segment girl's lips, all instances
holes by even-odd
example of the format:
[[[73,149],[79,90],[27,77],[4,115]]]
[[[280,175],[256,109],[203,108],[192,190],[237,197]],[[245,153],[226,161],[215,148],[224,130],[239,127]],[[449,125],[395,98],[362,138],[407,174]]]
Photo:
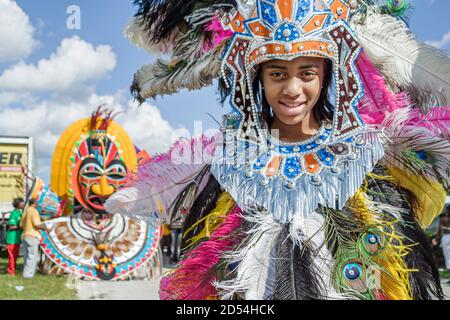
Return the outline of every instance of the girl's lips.
[[[289,108],[296,108],[301,107],[306,104],[306,101],[299,102],[297,103],[293,102],[289,103],[281,101],[280,100],[280,104],[281,104],[286,107]]]
[[[296,116],[301,113],[306,105],[306,102],[299,103],[295,104],[288,104],[281,102],[280,103],[284,110],[284,113],[288,116]]]

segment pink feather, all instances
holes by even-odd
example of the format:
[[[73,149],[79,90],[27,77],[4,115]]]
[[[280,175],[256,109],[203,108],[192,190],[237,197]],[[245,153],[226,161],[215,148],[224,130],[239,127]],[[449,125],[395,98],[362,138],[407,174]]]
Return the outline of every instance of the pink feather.
[[[124,214],[134,217],[138,215],[150,216],[154,219],[163,220],[168,212],[167,210],[180,193],[207,165],[211,163],[216,148],[221,139],[220,133],[210,138],[203,136],[189,140],[184,139],[177,142],[168,152],[156,156],[138,168],[138,172],[128,176],[127,185],[118,191],[108,199],[106,206],[108,211]],[[199,193],[205,186],[208,179],[203,179],[198,188]],[[157,217],[153,216],[157,213]]]
[[[187,254],[186,258],[181,262],[179,267],[171,274],[162,279],[160,285],[160,300],[202,300],[216,297],[217,293],[213,283],[216,279],[216,275],[211,269],[219,263],[226,252],[232,250],[240,241],[243,235],[233,235],[233,231],[240,227],[242,222],[242,211],[236,206],[228,215],[225,220],[211,236],[209,240],[204,242]]]
[[[212,34],[212,38],[210,41],[206,41],[203,45],[202,50],[203,53],[208,52],[213,49],[220,45],[223,41],[228,39],[232,37],[233,33],[229,30],[224,30],[220,21],[217,16],[211,21],[211,23],[206,26],[205,30],[211,33]]]
[[[365,124],[380,125],[386,117],[389,114],[396,110],[407,107],[411,104],[409,98],[405,93],[395,94],[391,92],[387,86],[383,77],[363,52],[357,61],[357,68],[363,82],[365,93],[359,103],[358,108],[359,113]]]
[[[426,115],[417,109],[411,110],[410,114],[411,118],[408,122],[408,125],[419,126],[427,129],[439,136],[450,137],[450,106],[446,107],[439,107],[431,109]]]

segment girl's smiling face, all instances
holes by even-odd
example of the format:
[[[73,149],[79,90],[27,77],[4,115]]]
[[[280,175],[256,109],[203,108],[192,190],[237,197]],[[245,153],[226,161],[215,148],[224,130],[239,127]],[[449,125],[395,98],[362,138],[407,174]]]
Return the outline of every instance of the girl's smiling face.
[[[262,80],[266,98],[276,118],[284,124],[290,126],[294,126],[299,125],[306,117],[314,117],[313,113],[313,109],[319,99],[322,90],[325,68],[325,59],[313,57],[300,57],[291,61],[279,60],[271,60],[262,64]]]

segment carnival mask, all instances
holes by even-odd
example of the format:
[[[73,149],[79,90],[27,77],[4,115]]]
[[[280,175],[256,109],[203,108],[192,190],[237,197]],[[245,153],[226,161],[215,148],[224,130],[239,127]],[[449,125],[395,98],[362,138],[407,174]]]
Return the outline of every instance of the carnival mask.
[[[84,141],[79,148],[78,155],[86,154],[86,150],[88,155],[80,157],[72,175],[74,192],[76,199],[80,205],[92,213],[105,214],[104,202],[115,192],[124,185],[127,174],[127,169],[125,163],[120,159],[118,149],[115,143],[110,140],[106,135],[102,135],[92,137]]]

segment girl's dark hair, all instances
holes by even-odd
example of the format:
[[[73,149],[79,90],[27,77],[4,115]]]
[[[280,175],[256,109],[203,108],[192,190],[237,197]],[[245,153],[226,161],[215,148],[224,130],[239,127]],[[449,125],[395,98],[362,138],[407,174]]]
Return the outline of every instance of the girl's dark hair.
[[[319,98],[314,108],[314,115],[317,121],[320,122],[324,121],[331,122],[333,118],[334,111],[334,107],[329,100],[328,94],[332,79],[333,69],[332,61],[327,58],[324,72],[323,87]],[[274,118],[272,113],[271,108],[266,98],[262,85],[261,72],[262,68],[260,67],[253,83],[253,91],[255,94],[255,101],[257,105],[262,106],[261,113],[261,120],[262,126],[266,124],[269,128],[272,123]]]
[[[18,209],[21,202],[22,204],[24,201],[24,199],[22,198],[17,198],[13,200],[13,207],[16,209]]]

